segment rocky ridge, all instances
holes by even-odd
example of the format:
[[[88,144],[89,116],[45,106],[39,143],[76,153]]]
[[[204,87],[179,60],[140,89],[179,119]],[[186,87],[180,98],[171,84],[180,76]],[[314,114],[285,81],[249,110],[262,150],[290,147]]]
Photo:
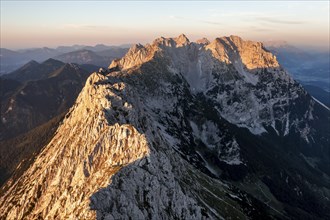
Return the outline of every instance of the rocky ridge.
[[[87,80],[86,85],[77,100],[75,105],[68,114],[52,140],[44,149],[30,168],[8,191],[2,198],[2,202],[6,201],[7,206],[1,208],[7,219],[42,218],[60,219],[64,218],[83,219],[95,217],[95,213],[90,210],[89,205],[91,198],[91,207],[101,214],[103,209],[108,210],[108,206],[113,202],[109,196],[118,198],[126,204],[118,204],[122,207],[113,208],[111,213],[107,213],[107,218],[130,217],[142,218],[148,215],[162,217],[166,216],[163,209],[168,208],[169,203],[174,216],[199,219],[201,215],[201,209],[196,206],[196,202],[184,194],[176,182],[172,169],[174,165],[170,161],[179,164],[174,157],[170,159],[162,152],[157,152],[159,148],[168,148],[162,142],[164,137],[150,135],[156,128],[151,126],[145,131],[148,124],[145,120],[144,113],[123,100],[124,96],[134,100],[134,94],[129,87],[121,83],[108,84],[106,77],[95,73]],[[112,175],[122,168],[134,162],[138,166],[126,171],[128,179],[134,182],[117,192],[113,188],[110,195],[105,189],[93,195],[97,190],[107,185]],[[159,202],[158,210],[141,211],[140,207],[135,202],[142,204],[148,202],[152,206]],[[138,190],[141,196],[135,200],[131,198],[134,190]],[[117,184],[122,185],[120,178],[115,180]],[[150,148],[153,149],[154,154],[150,155]],[[152,140],[146,138],[147,133]],[[175,202],[182,200],[182,204]],[[164,150],[171,152],[170,148]],[[31,182],[31,177],[36,180]],[[160,181],[167,184],[162,185]],[[161,202],[159,196],[163,197]],[[143,134],[140,130],[145,130]]]
[[[246,41],[234,36],[219,38],[210,43],[192,43],[183,34],[176,38],[158,38],[151,45],[134,45],[123,58],[112,62],[109,68],[115,70],[104,76],[96,72],[89,77],[83,90],[50,143],[46,146],[26,173],[16,182],[0,200],[0,212],[9,219],[24,218],[72,218],[125,219],[129,217],[136,219],[199,219],[276,217],[281,218],[307,215],[317,217],[330,216],[326,208],[330,204],[326,200],[313,198],[321,191],[325,195],[329,195],[329,167],[324,166],[329,160],[329,138],[326,134],[326,126],[317,126],[329,120],[329,112],[317,103],[281,68],[273,55],[265,50],[261,43]],[[295,147],[296,152],[288,159],[287,155],[291,153],[289,144]],[[309,207],[306,198],[312,199],[316,207]],[[283,185],[287,191],[284,199],[280,192]],[[314,188],[313,183],[318,185],[323,181],[321,188]],[[311,146],[316,152],[307,151]],[[316,176],[312,172],[324,174]],[[242,181],[241,185],[234,181]]]
[[[208,44],[201,44],[191,43],[185,35],[181,35],[176,38],[161,38],[157,39],[151,44],[147,44],[146,46],[138,45],[133,46],[127,54],[122,59],[112,62],[109,68],[117,68],[121,70],[127,70],[131,68],[137,68],[144,63],[154,60],[160,59],[168,61],[168,65],[172,72],[183,75],[188,83],[191,91],[195,94],[201,92],[213,98],[221,109],[220,114],[229,121],[242,127],[247,127],[253,134],[259,134],[266,131],[265,126],[272,126],[277,133],[286,133],[285,129],[276,127],[276,121],[281,121],[281,126],[286,123],[288,116],[286,113],[287,106],[280,104],[282,102],[288,103],[291,98],[290,95],[298,93],[306,96],[306,93],[279,65],[274,55],[264,49],[261,42],[244,41],[240,38],[236,36],[218,38]],[[275,116],[272,107],[278,103],[281,105],[282,112]],[[245,97],[240,100],[231,101],[233,97]],[[274,94],[274,97],[266,98],[266,94]],[[275,91],[278,87],[282,87],[282,92]],[[255,109],[256,111],[249,112],[248,109]],[[264,87],[261,91],[259,87]],[[292,89],[296,91],[288,91]]]

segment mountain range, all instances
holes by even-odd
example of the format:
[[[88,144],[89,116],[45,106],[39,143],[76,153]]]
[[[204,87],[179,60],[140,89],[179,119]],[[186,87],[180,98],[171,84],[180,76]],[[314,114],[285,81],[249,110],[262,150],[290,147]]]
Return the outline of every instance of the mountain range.
[[[60,46],[54,49],[55,48],[42,47],[44,48],[35,48],[20,50],[15,51],[4,48],[0,48],[0,75],[7,74],[22,66],[28,62],[32,60],[39,62],[43,62],[50,58],[55,58],[64,62],[72,62],[80,64],[83,62],[89,61],[83,64],[92,64],[97,65],[101,64],[106,66],[110,63],[112,59],[122,57],[127,51],[128,45],[116,46],[108,46],[101,44],[93,46],[78,45],[68,46]],[[97,59],[92,60],[97,57]]]
[[[96,65],[102,67],[106,67],[114,59],[122,57],[127,51],[127,49],[123,48],[117,48],[115,49],[110,49],[98,52],[94,52],[90,50],[84,49],[76,51],[70,52],[56,56],[56,57],[53,58],[67,63],[88,64]]]
[[[76,100],[63,119],[59,120],[54,133],[48,136],[46,143],[35,154],[24,170],[10,178],[1,188],[0,217],[10,219],[221,219],[330,219],[330,143],[330,110],[316,100],[280,65],[275,56],[259,42],[246,41],[237,36],[220,37],[210,41],[204,39],[192,43],[184,34],[174,38],[159,38],[147,45],[133,45],[122,58],[113,60],[106,72],[95,72],[90,75],[79,69],[79,65],[67,64],[49,74],[37,74],[41,81],[59,77],[60,84],[66,81],[66,76],[76,75],[84,85]],[[31,73],[27,69],[44,64],[32,62],[16,74],[20,80]],[[8,87],[8,95],[11,91],[36,92],[42,89],[19,90],[21,81],[17,81]],[[85,81],[80,72],[89,77]],[[35,83],[35,78],[24,83]],[[62,88],[53,94],[62,94]],[[60,96],[55,96],[45,100],[53,100]]]
[[[264,42],[265,47],[278,57],[277,58],[283,67],[287,69],[290,75],[292,75],[294,79],[298,80],[310,94],[329,107],[330,107],[330,55],[329,51],[323,52],[313,50],[301,49],[293,46],[284,41],[272,41],[270,42]]]

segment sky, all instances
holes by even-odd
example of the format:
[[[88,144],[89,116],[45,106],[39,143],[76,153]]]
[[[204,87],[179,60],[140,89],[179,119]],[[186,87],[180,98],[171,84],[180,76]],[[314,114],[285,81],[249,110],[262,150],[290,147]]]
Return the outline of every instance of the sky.
[[[271,41],[284,40],[293,45],[303,45],[329,48],[329,1],[215,1],[72,1],[31,1],[1,0],[1,48],[18,49],[36,47],[56,47],[62,45],[72,45],[76,44],[91,45],[101,44],[116,45],[131,43],[147,43],[160,36],[173,37],[183,33],[192,41],[206,36],[210,41],[217,37],[236,35],[240,36],[244,39],[260,41]]]

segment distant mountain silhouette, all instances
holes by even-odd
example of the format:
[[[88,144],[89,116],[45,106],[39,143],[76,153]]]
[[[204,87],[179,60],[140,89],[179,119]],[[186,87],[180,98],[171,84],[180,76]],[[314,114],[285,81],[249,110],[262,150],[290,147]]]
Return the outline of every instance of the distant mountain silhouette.
[[[20,50],[15,51],[4,48],[0,48],[0,75],[8,73],[13,71],[31,60],[34,60],[41,63],[50,58],[54,58],[58,57],[65,62],[65,60],[72,60],[70,62],[74,61],[74,63],[85,64],[93,64],[99,66],[107,66],[113,59],[122,57],[128,50],[127,45],[119,46],[110,46],[99,44],[95,46],[78,45],[68,46],[60,46],[55,49],[46,47],[40,48],[35,48]],[[72,52],[87,50],[97,54],[86,55],[92,57],[91,61],[96,61],[94,62],[83,63],[82,60],[79,60],[79,53],[74,53],[70,55],[74,57],[69,58],[66,56],[63,57],[60,55]]]
[[[64,63],[60,61],[51,58],[47,60],[40,64],[37,62],[33,60],[29,62],[20,68],[13,72],[9,74],[4,75],[3,78],[12,79],[22,82],[24,82],[43,79],[48,77],[50,73],[56,70],[62,66],[64,65]]]

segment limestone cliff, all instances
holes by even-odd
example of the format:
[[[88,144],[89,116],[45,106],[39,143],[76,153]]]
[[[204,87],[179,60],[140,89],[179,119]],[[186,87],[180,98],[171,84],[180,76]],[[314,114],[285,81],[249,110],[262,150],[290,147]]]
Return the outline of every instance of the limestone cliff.
[[[8,183],[10,189],[0,200],[0,216],[9,219],[88,219],[92,218],[103,219],[246,219],[303,217],[329,217],[329,202],[323,195],[329,195],[329,136],[326,125],[329,120],[329,111],[317,103],[281,68],[273,55],[265,50],[261,43],[246,41],[234,36],[218,38],[209,43],[205,40],[200,43],[190,42],[185,35],[174,38],[158,38],[151,45],[134,45],[123,58],[112,62],[109,73],[105,76],[99,73],[92,74],[88,79],[84,88],[52,140],[42,151],[33,164],[16,183]],[[316,205],[311,208],[309,199]]]

